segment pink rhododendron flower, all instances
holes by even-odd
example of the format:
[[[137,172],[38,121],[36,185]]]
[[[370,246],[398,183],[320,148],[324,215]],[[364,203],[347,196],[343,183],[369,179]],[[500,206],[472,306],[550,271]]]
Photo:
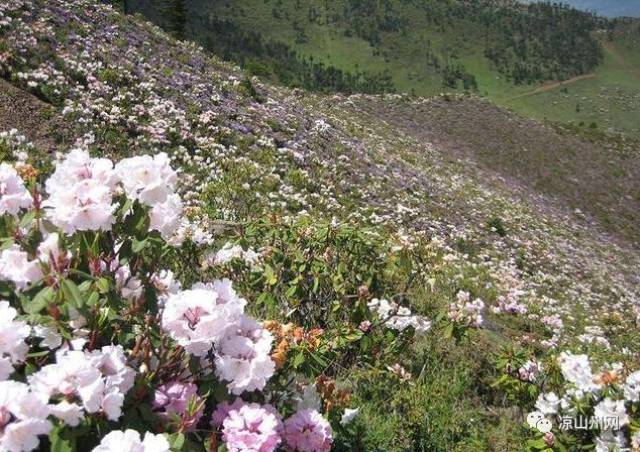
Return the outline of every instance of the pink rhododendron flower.
[[[246,404],[237,409],[230,410],[223,424],[223,440],[230,452],[250,451],[261,452],[272,452],[281,442],[280,432],[282,428],[282,423],[279,417],[274,411],[272,407],[268,408],[253,403],[251,404]]]
[[[22,362],[25,358],[28,351],[28,346],[25,340],[30,335],[30,327],[24,322],[14,320],[17,315],[17,311],[9,305],[8,301],[0,301],[0,380],[6,380],[13,371],[13,365]]]
[[[284,426],[284,439],[287,445],[293,450],[297,450],[303,452],[316,452],[329,451],[333,440],[331,427],[329,423],[318,411],[306,409],[297,412],[285,421]]]
[[[236,298],[227,300],[216,291],[213,285],[197,285],[192,289],[170,294],[167,298],[162,316],[162,325],[165,331],[191,354],[201,357],[206,355],[212,348],[214,343],[222,338],[228,326],[236,322],[242,314],[244,303]]]
[[[49,410],[44,399],[37,393],[31,392],[29,386],[23,383],[11,381],[1,381],[0,386],[0,450],[7,451],[30,451],[36,449],[39,444],[38,436],[48,434],[52,427],[51,422],[47,420]]]
[[[23,181],[12,166],[4,162],[0,164],[0,215],[7,213],[11,215],[16,215],[22,209],[26,209],[31,207],[33,203],[32,197],[25,187]]]
[[[153,407],[156,412],[168,422],[172,422],[177,416],[180,420],[180,427],[186,431],[193,430],[196,426],[203,413],[204,406],[202,402],[202,398],[197,394],[197,386],[190,382],[185,383],[177,381],[162,385],[156,389],[153,403]]]

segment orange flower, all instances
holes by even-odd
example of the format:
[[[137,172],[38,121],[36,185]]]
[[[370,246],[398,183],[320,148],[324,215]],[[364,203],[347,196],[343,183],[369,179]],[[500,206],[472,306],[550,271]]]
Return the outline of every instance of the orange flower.
[[[275,350],[271,355],[271,357],[275,363],[277,368],[279,369],[283,367],[286,361],[286,356],[289,349],[289,343],[286,339],[282,339],[278,345]]]
[[[610,385],[616,382],[620,379],[620,374],[619,376],[615,370],[613,371],[605,371],[601,374],[595,378],[595,382],[599,384],[606,385]]]
[[[20,177],[26,181],[32,180],[36,178],[39,174],[38,170],[29,164],[21,164],[16,166],[16,170]]]

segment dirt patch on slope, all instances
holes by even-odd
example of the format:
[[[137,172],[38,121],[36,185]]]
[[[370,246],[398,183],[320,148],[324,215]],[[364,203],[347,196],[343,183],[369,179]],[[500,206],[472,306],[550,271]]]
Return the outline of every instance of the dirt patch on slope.
[[[74,136],[65,119],[57,113],[52,106],[42,101],[33,95],[12,85],[0,78],[0,131],[6,131],[12,129],[16,129],[25,136],[39,148],[51,152],[62,145],[71,144],[74,140]]]
[[[566,86],[582,80],[594,78],[595,74],[590,73],[581,75],[562,81],[552,82],[546,83],[528,92],[523,93],[513,97],[511,100],[527,97],[551,91],[557,88]]]

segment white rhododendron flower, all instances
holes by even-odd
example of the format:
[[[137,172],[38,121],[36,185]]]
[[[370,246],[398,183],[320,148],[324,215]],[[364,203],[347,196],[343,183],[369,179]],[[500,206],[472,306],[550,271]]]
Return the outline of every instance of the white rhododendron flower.
[[[134,371],[125,364],[124,352],[121,347],[107,346],[98,351],[86,352],[78,350],[62,350],[56,353],[56,363],[44,366],[37,372],[29,376],[29,383],[39,393],[44,394],[49,398],[60,395],[66,398],[77,397],[82,405],[70,406],[66,404],[52,405],[52,413],[71,425],[77,425],[82,414],[80,408],[89,413],[103,412],[109,420],[115,421],[120,417],[125,395],[133,385]]]
[[[588,355],[575,355],[569,352],[562,352],[558,359],[565,380],[575,385],[578,390],[584,393],[590,393],[599,390],[600,386],[594,382],[595,378],[592,371]]]
[[[124,395],[133,387],[136,373],[132,368],[127,365],[126,358],[122,346],[109,345],[103,347],[99,350],[93,350],[88,357],[92,361],[92,365],[99,369],[102,374],[105,378],[105,383],[108,388],[115,387]]]
[[[604,430],[595,440],[595,452],[621,452],[625,449],[627,445],[627,441],[625,436],[622,431],[613,432],[609,430]]]
[[[131,275],[131,271],[129,265],[121,265],[115,260],[110,264],[115,273],[116,288],[124,298],[131,301],[139,299],[142,295],[144,288],[140,279]]]
[[[87,150],[81,149],[72,149],[61,162],[57,163],[55,172],[48,178],[45,184],[46,190],[49,193],[61,191],[87,180],[92,180],[98,185],[103,186],[112,192],[119,180],[113,169],[113,162],[105,158],[92,158]]]
[[[370,310],[376,313],[379,318],[384,321],[384,325],[388,328],[399,331],[403,331],[410,326],[414,328],[416,334],[421,335],[427,332],[431,327],[431,322],[422,316],[413,315],[410,309],[400,306],[394,302],[390,302],[385,299],[381,299],[373,298],[367,305]]]
[[[628,375],[628,376],[623,386],[624,395],[626,400],[630,402],[638,402],[640,399],[640,371],[636,371]]]
[[[42,339],[40,343],[41,346],[51,349],[55,349],[59,348],[62,344],[63,339],[61,335],[58,331],[54,326],[40,325],[35,325],[33,328],[33,334],[34,336]]]
[[[50,233],[39,245],[37,250],[38,259],[43,263],[50,265],[59,262],[61,258],[68,260],[72,257],[70,252],[63,253],[58,243],[60,238],[58,233]]]
[[[560,400],[557,395],[553,392],[546,393],[540,394],[536,402],[535,407],[546,416],[548,416],[556,414],[560,405]]]
[[[485,307],[484,302],[478,298],[472,301],[468,292],[463,291],[459,291],[456,297],[456,301],[450,304],[449,309],[448,316],[451,321],[460,324],[472,327],[478,328],[482,326],[484,322],[483,314]]]
[[[243,261],[247,265],[251,267],[256,267],[259,263],[261,256],[252,249],[250,248],[245,250],[239,245],[228,242],[219,250],[208,254],[205,258],[204,262],[205,266],[224,265],[236,259]]]
[[[360,410],[359,408],[352,409],[348,408],[346,408],[341,418],[340,423],[343,426],[347,425],[353,421],[358,414]]]
[[[9,305],[8,301],[0,301],[0,380],[6,380],[13,371],[13,365],[23,362],[28,351],[28,346],[25,340],[30,335],[30,327],[24,322],[14,320],[17,315],[17,311]]]
[[[148,155],[137,156],[121,160],[115,167],[115,171],[119,176],[127,196],[149,206],[153,206],[165,202],[169,196],[174,192],[174,188],[177,181],[177,173],[170,167],[170,159],[166,153],[159,153],[152,157]]]
[[[30,391],[29,386],[23,383],[12,381],[1,381],[0,386],[0,450],[7,451],[31,451],[37,448],[39,444],[38,436],[48,434],[52,428],[52,424],[47,418],[50,413],[45,401],[40,394]]]
[[[137,431],[129,429],[125,431],[113,431],[104,436],[98,446],[93,449],[93,452],[169,452],[170,448],[169,442],[163,435],[146,432],[143,439]]]
[[[13,282],[18,290],[23,289],[27,286],[43,277],[39,262],[36,260],[29,260],[27,253],[21,250],[18,245],[14,245],[0,252],[0,280],[4,280]]]
[[[270,356],[273,339],[272,335],[252,318],[243,315],[238,324],[229,326],[225,335],[216,350],[216,373],[218,377],[229,382],[228,387],[232,393],[238,395],[245,391],[262,390],[275,371],[275,364]]]
[[[604,398],[599,404],[595,406],[594,413],[594,417],[604,422],[611,419],[617,419],[617,427],[621,428],[629,423],[629,417],[626,411],[625,405],[623,400],[613,400],[609,398]]]
[[[110,160],[101,158],[91,158],[87,150],[75,149],[70,152],[63,161],[58,164],[54,173],[47,181],[45,185],[49,198],[41,204],[48,209],[48,216],[51,222],[68,234],[72,234],[77,231],[100,230],[109,230],[115,221],[114,213],[118,205],[112,205],[112,196],[118,180],[113,170],[113,165]]]
[[[230,287],[223,281],[219,281],[211,285],[198,285],[189,290],[182,291],[168,296],[162,316],[162,325],[165,331],[191,354],[200,357],[204,356],[213,348],[213,344],[222,338],[227,327],[238,320],[244,309],[244,302],[236,296],[234,292],[229,292]]]
[[[7,213],[11,215],[16,215],[22,209],[26,209],[31,207],[33,203],[32,197],[25,187],[23,181],[12,166],[4,162],[0,164],[0,215]]]
[[[150,280],[153,285],[159,292],[161,296],[166,296],[170,294],[177,293],[181,288],[181,283],[175,278],[175,274],[169,270],[162,270],[150,276]]]
[[[173,237],[181,224],[183,208],[183,204],[178,194],[170,194],[164,202],[156,204],[151,208],[150,215],[150,229],[158,231],[163,238],[168,239]]]

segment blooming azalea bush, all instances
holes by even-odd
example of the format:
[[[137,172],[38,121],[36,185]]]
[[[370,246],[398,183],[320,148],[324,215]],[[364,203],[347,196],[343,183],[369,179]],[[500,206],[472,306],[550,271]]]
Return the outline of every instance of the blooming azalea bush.
[[[640,372],[635,363],[610,362],[602,350],[592,349],[593,355],[565,351],[547,356],[544,362],[525,358],[529,355],[525,349],[502,353],[497,365],[505,372],[495,384],[503,390],[525,409],[527,427],[532,438],[527,443],[528,450],[592,450],[603,452],[640,449],[640,416],[638,408],[640,385]]]
[[[589,447],[612,438],[603,429],[567,432],[558,427],[571,407],[552,412],[558,399],[578,407],[588,416],[607,411],[622,414],[623,386],[637,368],[638,283],[636,258],[571,217],[533,208],[477,168],[445,157],[433,145],[413,138],[372,114],[382,106],[423,115],[435,100],[398,96],[310,96],[266,85],[188,42],[179,42],[138,17],[122,15],[94,0],[10,0],[0,3],[0,74],[32,100],[44,100],[56,127],[34,146],[16,130],[0,133],[0,400],[0,449],[109,450],[295,449],[313,450],[517,450],[530,439],[532,448]],[[588,355],[596,380],[617,378],[576,401],[573,378],[564,376],[557,358],[564,351]],[[612,435],[632,445],[635,432],[636,403],[623,399],[629,422]],[[529,413],[553,425],[545,434],[525,423]]]
[[[114,163],[108,158],[92,158],[86,149],[77,148],[60,157],[49,175],[24,160],[0,163],[0,297],[0,411],[3,424],[0,445],[7,450],[31,450],[47,446],[57,450],[190,450],[223,446],[230,450],[277,450],[321,451],[331,449],[335,434],[356,417],[358,410],[349,406],[349,390],[337,387],[331,375],[351,360],[371,365],[388,361],[390,373],[403,373],[400,364],[390,365],[407,342],[429,331],[433,322],[396,301],[373,297],[388,292],[403,278],[421,270],[411,260],[416,251],[385,244],[381,237],[334,225],[289,225],[258,222],[243,229],[239,242],[212,249],[213,236],[183,234],[186,225],[193,225],[176,190],[178,176],[165,154],[133,156]],[[250,312],[273,319],[266,322],[252,316]],[[375,354],[358,356],[376,348]]]

